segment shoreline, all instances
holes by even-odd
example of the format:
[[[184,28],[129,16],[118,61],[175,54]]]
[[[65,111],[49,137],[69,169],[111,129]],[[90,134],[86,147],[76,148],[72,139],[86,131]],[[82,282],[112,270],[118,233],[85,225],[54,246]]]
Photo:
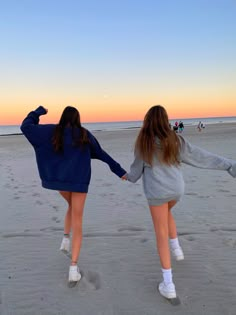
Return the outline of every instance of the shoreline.
[[[235,125],[236,127],[236,122],[224,122],[222,123],[218,122],[220,123],[215,123],[207,124],[203,130],[202,129],[202,133],[207,133],[207,130],[211,130],[213,128],[219,129],[216,127],[222,128],[231,127]],[[86,128],[88,130],[93,133],[97,133],[104,132],[104,133],[109,132],[113,132],[118,133],[116,132],[138,130],[142,127],[124,127],[126,128],[114,129],[107,130],[105,129],[98,129],[94,130]],[[177,133],[185,135],[186,131],[193,130],[197,130],[197,125],[185,125],[184,130],[182,133]],[[0,134],[0,137],[23,136],[23,133],[11,133],[9,134]]]

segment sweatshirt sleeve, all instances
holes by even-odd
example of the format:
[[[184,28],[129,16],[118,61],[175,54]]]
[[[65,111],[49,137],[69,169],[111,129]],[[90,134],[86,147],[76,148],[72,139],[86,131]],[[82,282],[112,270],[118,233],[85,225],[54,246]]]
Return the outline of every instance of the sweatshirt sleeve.
[[[20,128],[23,133],[31,144],[33,145],[37,145],[40,141],[40,134],[39,117],[42,115],[46,114],[46,111],[43,106],[39,106],[35,111],[31,111],[26,117],[23,121]]]
[[[126,172],[120,165],[120,164],[115,161],[110,155],[103,150],[98,141],[89,131],[90,146],[91,152],[91,158],[93,159],[97,159],[102,161],[108,165],[111,171],[119,177],[122,177]]]
[[[134,183],[138,181],[142,175],[143,173],[144,168],[144,164],[143,160],[139,158],[137,154],[135,154],[135,157],[133,162],[130,167],[130,172],[126,174],[127,180]]]
[[[229,159],[210,152],[191,144],[187,141],[181,136],[179,136],[181,145],[180,154],[180,158],[183,163],[196,167],[206,169],[224,170],[228,172],[232,177],[236,177],[236,161]]]

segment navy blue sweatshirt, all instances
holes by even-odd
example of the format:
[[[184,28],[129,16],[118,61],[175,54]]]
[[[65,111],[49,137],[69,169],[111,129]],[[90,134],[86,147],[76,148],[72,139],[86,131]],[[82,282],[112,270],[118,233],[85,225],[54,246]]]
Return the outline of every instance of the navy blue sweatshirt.
[[[39,116],[46,114],[45,109],[40,105],[36,110],[29,113],[22,123],[21,130],[33,147],[35,151],[37,164],[43,187],[48,189],[75,192],[88,192],[88,189],[91,177],[91,159],[98,159],[108,164],[112,172],[116,174],[118,177],[122,177],[126,172],[117,162],[102,149],[97,140],[88,130],[89,143],[79,147],[72,145],[72,132],[71,128],[65,128],[64,135],[64,149],[63,153],[59,153],[55,152],[52,143],[52,139],[56,124],[49,124],[39,125]],[[76,133],[78,136],[80,131],[78,127]]]

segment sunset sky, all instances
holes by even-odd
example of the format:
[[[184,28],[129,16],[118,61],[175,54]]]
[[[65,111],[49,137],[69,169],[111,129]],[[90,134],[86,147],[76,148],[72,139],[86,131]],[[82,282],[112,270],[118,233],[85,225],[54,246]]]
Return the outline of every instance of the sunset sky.
[[[42,118],[42,122],[57,122],[64,106],[71,105],[78,108],[83,122],[141,120],[150,106],[157,104],[165,105],[171,119],[178,118],[225,116],[236,116],[236,1],[232,0],[116,0],[10,0],[0,1],[0,60],[1,64],[0,81],[0,124],[19,124],[27,113],[41,104],[49,110],[48,115]]]

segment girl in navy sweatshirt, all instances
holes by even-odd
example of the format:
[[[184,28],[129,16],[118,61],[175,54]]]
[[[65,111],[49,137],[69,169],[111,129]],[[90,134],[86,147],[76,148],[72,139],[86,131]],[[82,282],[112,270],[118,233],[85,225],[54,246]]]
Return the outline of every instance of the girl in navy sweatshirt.
[[[73,233],[72,238],[72,255],[71,264],[69,270],[69,282],[80,281],[81,275],[77,263],[81,247],[82,237],[82,227],[83,211],[90,181],[91,175],[91,158],[98,159],[108,164],[112,172],[121,178],[126,172],[116,161],[103,150],[94,136],[87,130],[81,126],[80,115],[76,108],[69,106],[65,108],[58,124],[39,124],[39,116],[47,114],[47,109],[40,105],[36,110],[29,113],[22,123],[21,130],[33,147],[35,151],[37,164],[39,173],[43,187],[48,189],[57,190],[68,203],[68,209],[65,217],[64,230],[64,235],[60,249],[69,253],[70,245],[70,234],[71,228]]]

